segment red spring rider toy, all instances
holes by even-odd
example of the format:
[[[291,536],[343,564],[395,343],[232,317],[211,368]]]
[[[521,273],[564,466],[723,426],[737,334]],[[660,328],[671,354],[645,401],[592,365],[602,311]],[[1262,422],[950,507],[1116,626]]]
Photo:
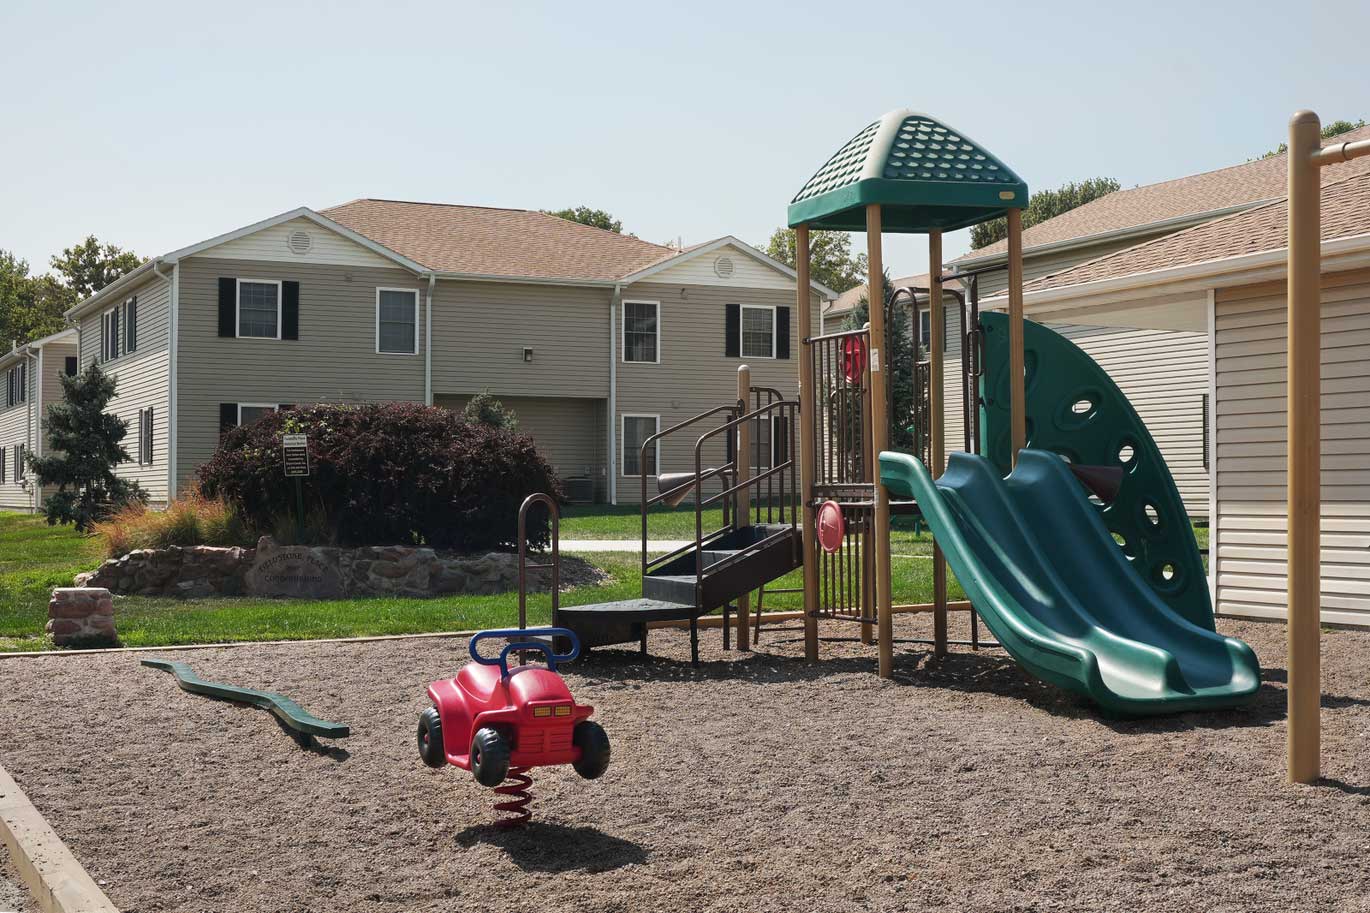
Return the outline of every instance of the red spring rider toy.
[[[567,628],[483,630],[471,638],[468,649],[473,661],[462,668],[454,678],[432,682],[427,691],[435,706],[420,714],[417,736],[420,757],[427,766],[438,768],[448,763],[472,772],[477,782],[512,799],[497,803],[495,809],[515,815],[496,822],[502,828],[522,824],[530,819],[529,768],[570,763],[581,777],[594,780],[604,774],[610,759],[610,744],[603,727],[589,720],[594,708],[574,701],[556,666],[574,660],[581,652],[577,636]],[[546,668],[532,666],[508,667],[510,653],[539,650],[546,658]],[[476,646],[484,639],[512,639],[495,659],[481,656]],[[556,654],[554,645],[563,640],[570,643],[570,653]]]

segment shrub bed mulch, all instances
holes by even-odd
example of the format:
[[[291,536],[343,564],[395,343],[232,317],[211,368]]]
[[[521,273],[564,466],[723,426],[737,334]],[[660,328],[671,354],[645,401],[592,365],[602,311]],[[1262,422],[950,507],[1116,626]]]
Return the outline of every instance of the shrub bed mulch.
[[[613,742],[613,762],[605,779],[587,784],[567,768],[536,771],[534,825],[520,833],[493,830],[492,794],[455,769],[431,771],[419,764],[412,735],[428,681],[455,671],[466,644],[448,639],[197,651],[188,658],[203,677],[285,692],[317,715],[352,725],[354,736],[320,752],[299,750],[266,713],[179,692],[167,676],[137,666],[150,653],[0,661],[0,759],[123,911],[441,911],[484,909],[759,911],[796,910],[1175,910],[1364,909],[1370,890],[1370,633],[1334,631],[1325,634],[1325,773],[1332,779],[1317,787],[1284,785],[1284,629],[1278,625],[1223,621],[1220,627],[1250,641],[1266,665],[1266,683],[1253,707],[1240,711],[1133,721],[1105,720],[1077,700],[1028,679],[1000,652],[958,650],[938,665],[921,646],[901,645],[894,682],[875,678],[873,648],[825,643],[823,664],[805,665],[794,633],[767,633],[756,654],[722,653],[716,631],[705,637],[705,669],[689,669],[687,638],[673,630],[652,635],[653,660],[610,651],[568,669],[576,698],[593,703]],[[896,633],[927,632],[928,619],[902,617]],[[855,633],[825,624],[828,636]]]

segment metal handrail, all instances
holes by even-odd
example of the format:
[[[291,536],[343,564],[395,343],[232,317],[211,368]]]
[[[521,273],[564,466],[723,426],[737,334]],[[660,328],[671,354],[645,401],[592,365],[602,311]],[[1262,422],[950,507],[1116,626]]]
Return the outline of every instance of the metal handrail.
[[[736,428],[749,421],[754,421],[763,415],[788,411],[792,412],[791,425],[799,404],[795,401],[780,400],[743,414],[704,434],[696,441],[694,453],[695,463],[696,561],[696,591],[704,579],[702,511],[704,504],[701,475],[702,469],[702,451],[704,443],[711,438]],[[789,459],[763,473],[735,484],[729,491],[734,494],[778,472],[793,468],[795,464],[794,451],[791,447]],[[791,529],[798,529],[798,492],[791,472]],[[735,449],[734,462],[738,457]],[[736,526],[736,511],[733,519]]]
[[[652,565],[661,563],[664,559],[648,562],[648,511],[652,504],[660,503],[668,493],[660,493],[656,499],[649,501],[647,494],[647,476],[645,469],[647,462],[647,448],[667,436],[720,413],[735,414],[738,406],[730,405],[710,409],[653,434],[645,438],[640,448],[639,470],[641,491],[640,504],[641,530],[641,566],[644,577]],[[723,474],[735,468],[736,456],[734,460],[714,469],[713,474]],[[729,516],[728,506],[724,504],[724,527],[709,536],[714,536],[728,528]],[[685,550],[683,548],[671,553],[671,558]],[[675,493],[685,486],[678,486],[669,493]],[[661,469],[656,466],[658,475]]]
[[[554,498],[545,493],[533,493],[524,500],[519,510],[517,526],[518,546],[518,582],[519,586],[518,613],[520,630],[526,629],[527,569],[551,569],[551,626],[558,627],[560,579],[559,541],[559,506]],[[551,531],[551,563],[527,563],[527,514],[534,504],[544,504],[548,508]]]

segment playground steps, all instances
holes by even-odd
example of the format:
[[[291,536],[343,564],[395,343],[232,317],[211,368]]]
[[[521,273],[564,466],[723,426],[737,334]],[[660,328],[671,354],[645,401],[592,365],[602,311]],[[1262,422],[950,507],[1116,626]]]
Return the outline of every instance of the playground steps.
[[[705,614],[719,608],[798,567],[802,560],[797,529],[788,525],[757,524],[730,531],[706,544],[702,554],[705,574],[699,578],[695,551],[691,550],[647,574],[643,580],[643,597],[699,606],[698,614]]]
[[[699,578],[696,551],[692,548],[643,577],[643,598],[606,603],[560,607],[555,624],[574,630],[584,648],[636,642],[645,655],[648,624],[659,621],[687,621],[691,622],[692,662],[698,664],[698,618],[720,608],[801,565],[801,550],[798,529],[789,525],[760,524],[729,531],[704,543],[702,554],[705,573]]]

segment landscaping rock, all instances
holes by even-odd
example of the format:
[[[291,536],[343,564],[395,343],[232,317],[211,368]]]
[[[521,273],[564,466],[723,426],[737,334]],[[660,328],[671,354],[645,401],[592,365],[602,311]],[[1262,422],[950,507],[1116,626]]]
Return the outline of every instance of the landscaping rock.
[[[117,594],[187,598],[251,595],[265,597],[320,599],[386,596],[421,598],[458,595],[490,595],[515,591],[518,586],[518,557],[512,551],[465,555],[439,552],[427,547],[385,546],[350,549],[280,545],[270,537],[261,537],[255,549],[200,546],[135,551],[76,576],[76,587],[100,587]],[[600,583],[606,576],[597,568],[580,558],[561,556],[561,589]],[[550,570],[529,570],[529,591],[544,591],[550,586]],[[545,563],[546,555],[532,555],[531,563]]]
[[[49,620],[45,628],[58,647],[105,647],[118,645],[114,618],[113,597],[109,589],[99,587],[54,588],[49,605]]]

